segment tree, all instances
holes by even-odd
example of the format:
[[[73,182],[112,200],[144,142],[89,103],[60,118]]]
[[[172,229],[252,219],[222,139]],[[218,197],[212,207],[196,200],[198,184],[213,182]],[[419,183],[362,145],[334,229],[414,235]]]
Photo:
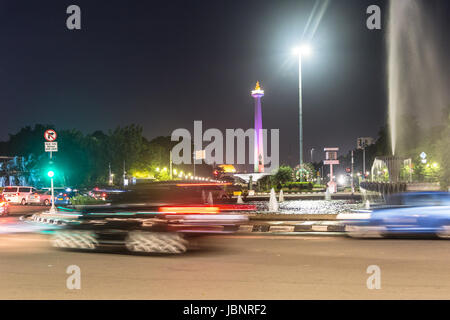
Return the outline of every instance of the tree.
[[[285,184],[285,183],[293,181],[293,169],[289,166],[280,166],[280,167],[274,177],[276,179],[274,179],[276,184]]]

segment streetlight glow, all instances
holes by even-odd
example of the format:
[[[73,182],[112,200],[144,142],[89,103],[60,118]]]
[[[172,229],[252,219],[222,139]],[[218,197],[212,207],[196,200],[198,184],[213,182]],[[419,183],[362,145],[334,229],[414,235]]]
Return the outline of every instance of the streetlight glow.
[[[311,46],[307,44],[304,44],[298,47],[293,48],[292,52],[294,55],[309,56],[312,54],[312,48]]]

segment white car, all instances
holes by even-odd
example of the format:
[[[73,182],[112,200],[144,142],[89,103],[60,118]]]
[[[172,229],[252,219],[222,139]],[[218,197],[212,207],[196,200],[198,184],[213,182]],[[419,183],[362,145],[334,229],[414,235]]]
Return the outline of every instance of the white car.
[[[31,194],[28,198],[27,203],[41,205],[50,206],[52,202],[51,190],[40,190],[35,193]]]
[[[29,202],[29,196],[36,192],[36,189],[32,187],[22,186],[8,186],[10,187],[5,187],[2,193],[7,201],[10,203],[25,205]]]

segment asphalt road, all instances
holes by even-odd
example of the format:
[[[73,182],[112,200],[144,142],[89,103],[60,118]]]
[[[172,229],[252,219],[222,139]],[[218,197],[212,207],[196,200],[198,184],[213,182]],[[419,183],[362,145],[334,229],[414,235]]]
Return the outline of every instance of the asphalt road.
[[[12,216],[18,216],[39,212],[48,211],[50,207],[46,206],[32,205],[28,205],[24,206],[20,205],[10,205],[10,213],[8,213]]]
[[[61,251],[50,248],[45,235],[0,235],[0,299],[255,299],[259,300],[268,299],[450,299],[450,241],[432,240],[354,240],[343,237],[274,236],[232,236],[209,239],[204,244],[203,249],[180,256],[138,256],[110,253],[88,253]],[[78,265],[81,271],[81,290],[69,290],[66,286],[66,268],[71,265]],[[366,283],[369,276],[366,272],[369,265],[378,265],[381,270],[381,290],[368,290]]]

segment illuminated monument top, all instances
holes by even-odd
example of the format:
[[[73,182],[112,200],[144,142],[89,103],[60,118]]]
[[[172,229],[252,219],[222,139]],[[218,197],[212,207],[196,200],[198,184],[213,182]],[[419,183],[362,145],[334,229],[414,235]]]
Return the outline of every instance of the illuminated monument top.
[[[251,93],[251,94],[255,101],[255,124],[254,131],[255,129],[254,148],[254,172],[259,173],[264,173],[264,160],[263,143],[262,110],[261,103],[261,99],[264,95],[264,90],[262,90],[258,81],[255,88]]]
[[[263,97],[264,95],[264,90],[261,89],[259,81],[257,81],[255,89],[252,92],[252,96],[255,98],[259,97]]]

